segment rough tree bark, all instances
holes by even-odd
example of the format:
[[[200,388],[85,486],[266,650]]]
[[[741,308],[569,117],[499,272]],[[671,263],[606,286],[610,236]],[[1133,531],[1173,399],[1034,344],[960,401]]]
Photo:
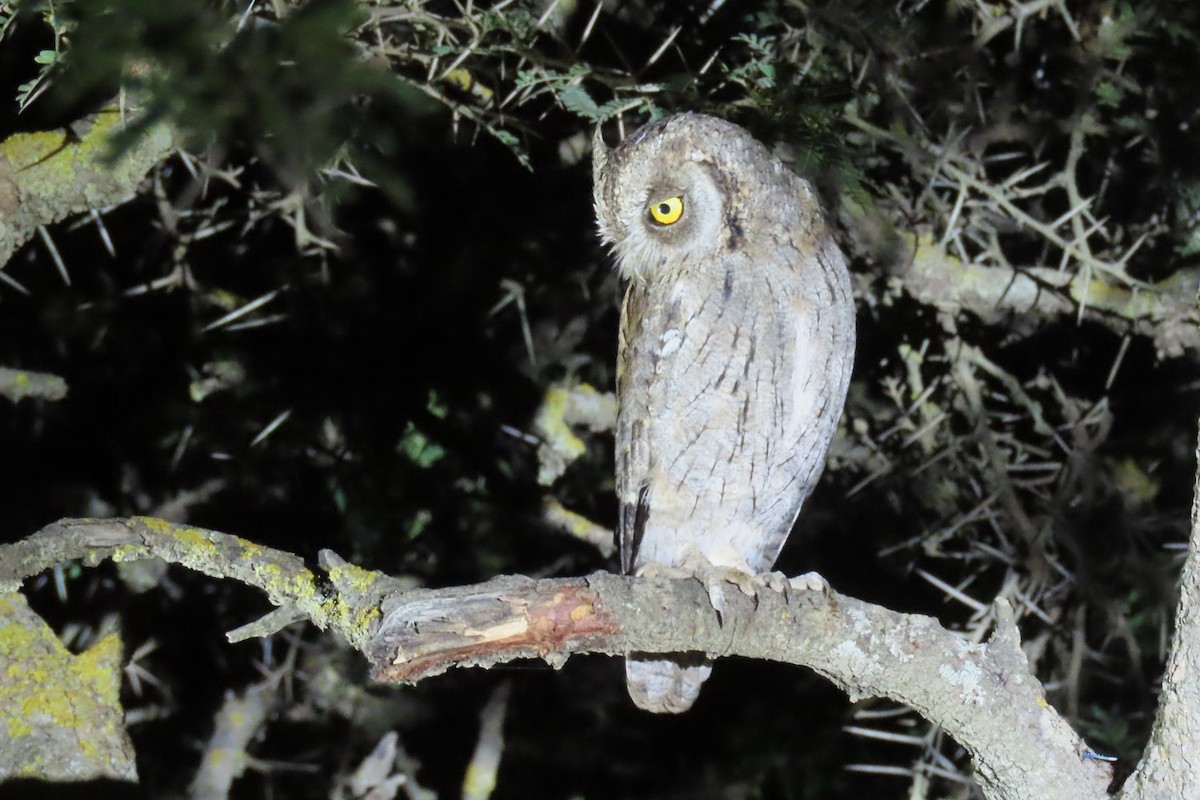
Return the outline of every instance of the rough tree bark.
[[[1189,544],[1179,583],[1179,603],[1176,614],[1174,637],[1161,688],[1160,703],[1150,738],[1138,767],[1126,783],[1120,795],[1121,800],[1171,800],[1200,797],[1200,702],[1200,534],[1200,439],[1198,439],[1196,481],[1194,487]]]
[[[123,124],[124,112],[115,105],[79,120],[66,130],[16,134],[0,142],[0,270],[4,267],[18,248],[41,228],[81,212],[119,204],[133,197],[139,184],[150,169],[174,152],[178,145],[175,132],[165,125],[154,126],[129,152],[116,159],[111,158],[110,135]]]

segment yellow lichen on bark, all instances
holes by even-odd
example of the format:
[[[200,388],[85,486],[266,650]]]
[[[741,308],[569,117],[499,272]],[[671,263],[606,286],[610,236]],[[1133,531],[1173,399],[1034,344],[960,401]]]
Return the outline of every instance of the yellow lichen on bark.
[[[116,632],[103,635],[92,647],[78,655],[72,654],[40,617],[31,610],[20,593],[4,593],[0,599],[0,779],[19,776],[61,780],[101,777],[128,779],[135,777],[132,749],[124,728],[124,713],[119,701],[123,644]]]

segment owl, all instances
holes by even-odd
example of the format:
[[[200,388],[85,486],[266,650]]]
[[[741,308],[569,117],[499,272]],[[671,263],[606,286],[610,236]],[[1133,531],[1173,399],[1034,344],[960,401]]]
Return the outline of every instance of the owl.
[[[611,248],[626,286],[621,314],[617,371],[616,482],[620,511],[617,536],[623,573],[640,575],[653,569],[695,575],[708,585],[724,576],[754,576],[771,569],[804,501],[816,485],[844,403],[855,347],[855,313],[846,263],[822,216],[815,192],[741,127],[713,116],[685,113],[649,123],[612,150],[605,147],[598,130],[594,140],[594,202],[601,237]],[[712,667],[704,654],[629,654],[626,659],[626,683],[635,705],[653,712],[683,712],[692,705]]]

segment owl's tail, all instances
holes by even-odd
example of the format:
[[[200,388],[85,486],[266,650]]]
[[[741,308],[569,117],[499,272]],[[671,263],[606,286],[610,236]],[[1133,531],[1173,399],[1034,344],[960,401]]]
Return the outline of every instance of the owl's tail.
[[[643,656],[632,654],[626,658],[626,684],[631,698],[638,707],[654,713],[680,713],[689,709],[697,698],[702,684],[710,675],[713,661],[700,655],[693,656],[685,655],[665,659],[660,656]]]

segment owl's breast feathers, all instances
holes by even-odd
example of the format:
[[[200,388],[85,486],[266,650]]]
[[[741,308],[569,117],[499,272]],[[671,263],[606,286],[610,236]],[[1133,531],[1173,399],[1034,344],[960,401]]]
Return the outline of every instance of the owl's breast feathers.
[[[808,256],[812,268],[797,271],[788,264],[754,262],[746,250],[727,254],[722,261],[673,281],[633,282],[628,289],[623,309],[618,368],[617,486],[621,509],[619,533],[623,569],[628,572],[649,561],[675,566],[689,543],[706,553],[731,546],[754,570],[770,568],[803,502],[818,479],[843,400],[853,351],[851,306],[847,317],[848,285],[840,255],[830,243],[837,264],[817,264],[816,254]]]

